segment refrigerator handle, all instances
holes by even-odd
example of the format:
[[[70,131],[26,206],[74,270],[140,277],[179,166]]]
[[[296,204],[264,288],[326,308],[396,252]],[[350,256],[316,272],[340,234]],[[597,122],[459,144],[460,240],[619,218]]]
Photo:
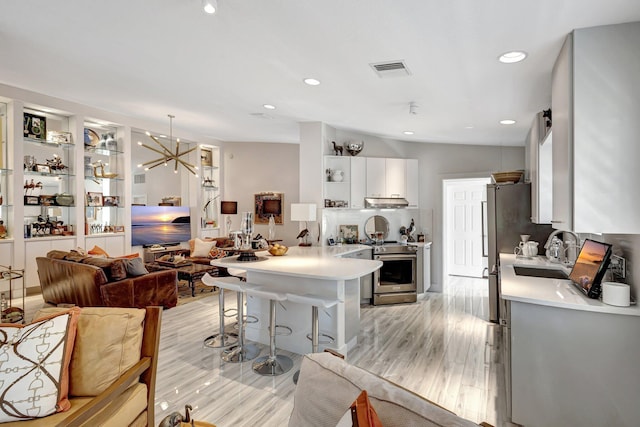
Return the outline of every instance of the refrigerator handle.
[[[481,201],[481,223],[482,223],[481,227],[482,249],[482,257],[488,257],[488,251],[485,245],[485,212],[487,204],[487,202],[485,201]]]

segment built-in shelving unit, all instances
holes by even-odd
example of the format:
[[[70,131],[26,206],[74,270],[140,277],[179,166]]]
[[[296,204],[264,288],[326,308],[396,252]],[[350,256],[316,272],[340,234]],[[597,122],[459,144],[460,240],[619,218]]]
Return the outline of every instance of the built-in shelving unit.
[[[97,244],[113,256],[126,255],[138,249],[131,246],[131,204],[160,204],[165,197],[172,197],[178,202],[191,208],[192,236],[216,236],[219,231],[220,149],[216,144],[202,145],[185,157],[187,162],[198,166],[195,176],[184,168],[179,168],[176,174],[160,165],[148,173],[146,184],[137,182],[139,168],[134,162],[140,151],[157,157],[153,151],[138,147],[138,143],[155,145],[144,133],[154,131],[160,135],[165,126],[160,124],[153,128],[148,122],[130,118],[67,101],[0,84],[0,222],[0,263],[24,270],[25,287],[38,288],[39,282],[35,258],[46,255],[51,250],[70,250],[78,247],[90,249]],[[187,131],[179,135],[192,141],[184,144],[195,144],[200,137]],[[209,163],[198,158],[204,148],[210,153]],[[212,141],[203,137],[203,143]]]
[[[204,145],[200,145],[199,149],[200,153],[200,174],[201,182],[199,198],[199,204],[200,208],[198,214],[199,219],[198,223],[199,227],[198,235],[202,237],[218,237],[220,229],[220,189],[220,150],[218,146]]]

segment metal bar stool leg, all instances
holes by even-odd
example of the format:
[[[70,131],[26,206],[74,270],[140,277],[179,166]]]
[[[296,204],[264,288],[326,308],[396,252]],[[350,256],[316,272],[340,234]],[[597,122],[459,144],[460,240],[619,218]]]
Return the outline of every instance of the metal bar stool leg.
[[[269,328],[270,342],[269,355],[260,357],[253,363],[252,367],[255,372],[261,375],[270,376],[275,376],[280,375],[290,370],[293,365],[293,361],[289,357],[281,355],[276,355],[276,301],[272,299],[270,301],[270,309]]]
[[[244,340],[244,292],[237,292],[238,334],[238,345],[224,351],[221,356],[222,360],[226,362],[237,363],[251,360],[257,357],[260,352],[259,348],[253,344],[246,344]]]
[[[211,336],[207,337],[204,341],[204,345],[211,348],[224,348],[234,345],[239,342],[236,333],[229,333],[225,332],[224,315],[224,289],[219,288],[219,332]]]

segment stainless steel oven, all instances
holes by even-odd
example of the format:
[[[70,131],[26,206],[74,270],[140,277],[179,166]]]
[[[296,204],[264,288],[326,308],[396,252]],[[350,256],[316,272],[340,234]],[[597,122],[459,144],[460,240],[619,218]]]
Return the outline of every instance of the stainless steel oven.
[[[414,246],[400,245],[383,245],[379,246],[374,246],[374,252],[373,259],[383,261],[382,267],[374,273],[373,305],[377,305],[403,303],[412,303],[417,301],[417,248]]]

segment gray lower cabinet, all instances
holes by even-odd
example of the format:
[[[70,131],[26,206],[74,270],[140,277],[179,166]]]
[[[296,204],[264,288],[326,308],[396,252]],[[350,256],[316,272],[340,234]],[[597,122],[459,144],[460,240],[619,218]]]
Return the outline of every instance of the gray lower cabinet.
[[[510,334],[510,357],[512,422],[529,427],[544,426],[637,426],[640,419],[640,373],[636,356],[640,353],[640,316],[584,311],[511,301],[510,306],[510,322],[506,332]]]
[[[371,303],[371,299],[373,298],[373,274],[369,274],[360,278],[360,302],[368,304]],[[362,249],[356,252],[351,253],[341,256],[344,258],[369,259],[368,260],[372,259],[372,249],[368,248],[369,249]]]

